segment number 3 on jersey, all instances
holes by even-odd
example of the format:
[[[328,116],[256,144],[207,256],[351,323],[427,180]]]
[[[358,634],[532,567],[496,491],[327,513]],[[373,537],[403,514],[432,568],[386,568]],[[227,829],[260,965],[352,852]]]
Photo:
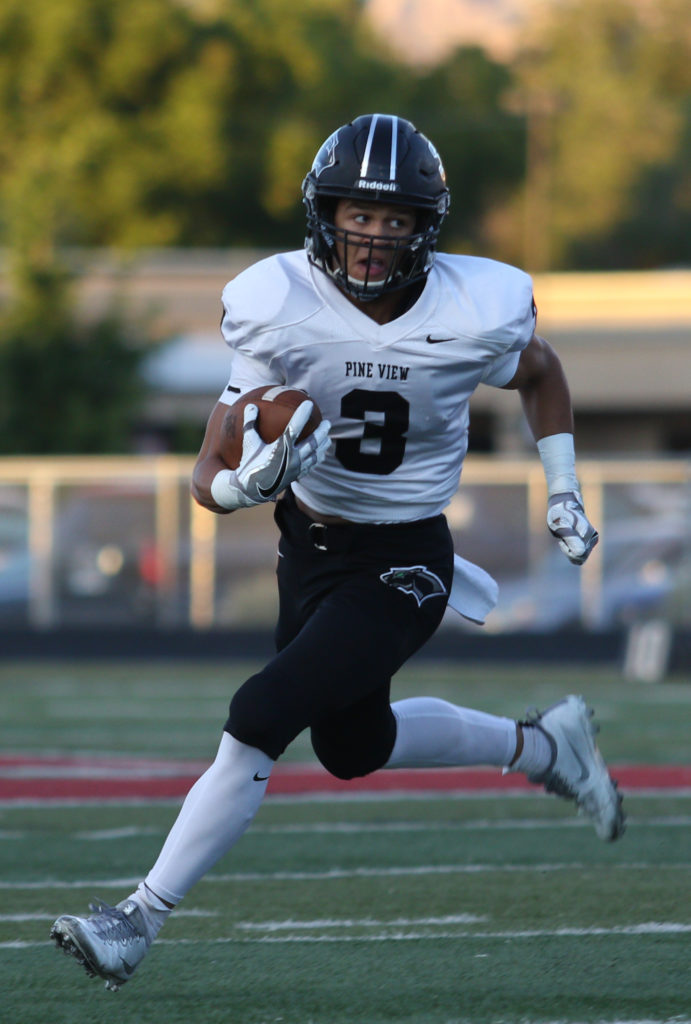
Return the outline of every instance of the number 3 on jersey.
[[[336,457],[346,469],[359,473],[387,475],[394,471],[403,461],[406,443],[405,435],[409,425],[409,402],[395,391],[369,391],[361,389],[353,389],[344,396],[341,402],[341,417],[365,421],[361,438],[344,438],[337,440],[335,447]],[[366,418],[367,412],[383,414],[383,418],[375,420]],[[372,440],[379,449],[374,451],[362,450],[371,447],[364,444]]]

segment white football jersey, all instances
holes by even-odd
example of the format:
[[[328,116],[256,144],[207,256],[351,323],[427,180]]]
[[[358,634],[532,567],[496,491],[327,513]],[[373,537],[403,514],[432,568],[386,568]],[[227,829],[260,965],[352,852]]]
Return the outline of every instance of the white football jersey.
[[[326,460],[291,486],[297,496],[315,511],[361,522],[403,522],[436,515],[444,509],[456,491],[467,447],[470,397],[480,383],[502,386],[514,376],[521,352],[533,336],[535,320],[531,278],[519,269],[487,259],[438,253],[419,299],[405,314],[382,326],[354,306],[324,273],[310,265],[303,250],[269,257],[246,270],[224,287],[222,332],[233,353],[230,381],[220,400],[231,405],[242,393],[264,384],[283,384],[303,389],[316,401],[324,417],[331,421],[331,444]]]

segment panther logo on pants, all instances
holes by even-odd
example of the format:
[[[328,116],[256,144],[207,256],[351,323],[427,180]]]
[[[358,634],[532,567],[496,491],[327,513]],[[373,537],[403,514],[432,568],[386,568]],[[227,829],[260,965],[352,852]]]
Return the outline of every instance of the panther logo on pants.
[[[380,575],[380,579],[388,586],[399,590],[414,597],[419,607],[428,598],[447,595],[447,589],[439,577],[425,566],[416,565],[405,567],[394,567]]]

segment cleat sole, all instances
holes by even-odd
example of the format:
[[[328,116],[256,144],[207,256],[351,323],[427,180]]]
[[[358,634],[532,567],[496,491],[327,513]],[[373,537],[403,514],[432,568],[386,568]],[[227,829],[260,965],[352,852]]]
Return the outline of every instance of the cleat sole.
[[[115,992],[130,979],[149,944],[145,936],[143,919],[137,905],[131,901],[123,901],[122,907],[109,907],[101,901],[90,904],[90,909],[98,916],[86,919],[64,914],[54,922],[50,930],[50,936],[57,948],[77,962],[89,977],[99,977],[104,980],[106,989]]]
[[[62,929],[55,925],[51,928],[50,936],[57,948],[77,962],[84,970],[87,976],[92,978],[103,977],[95,968],[93,964],[70,935],[65,933]],[[116,992],[123,982],[105,978],[105,988]]]

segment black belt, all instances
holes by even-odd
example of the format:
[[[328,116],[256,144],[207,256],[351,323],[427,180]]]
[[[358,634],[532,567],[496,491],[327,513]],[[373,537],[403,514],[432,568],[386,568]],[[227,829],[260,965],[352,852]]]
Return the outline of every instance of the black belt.
[[[289,489],[276,505],[276,521],[290,542],[309,547],[324,552],[343,552],[361,545],[375,543],[379,539],[390,538],[400,531],[413,530],[427,527],[442,516],[406,522],[385,524],[347,522],[331,524],[313,520],[297,506],[294,496]]]
[[[308,535],[314,548],[323,551],[329,551],[328,538],[328,534],[329,528],[328,524],[316,521],[312,521],[308,528]]]

